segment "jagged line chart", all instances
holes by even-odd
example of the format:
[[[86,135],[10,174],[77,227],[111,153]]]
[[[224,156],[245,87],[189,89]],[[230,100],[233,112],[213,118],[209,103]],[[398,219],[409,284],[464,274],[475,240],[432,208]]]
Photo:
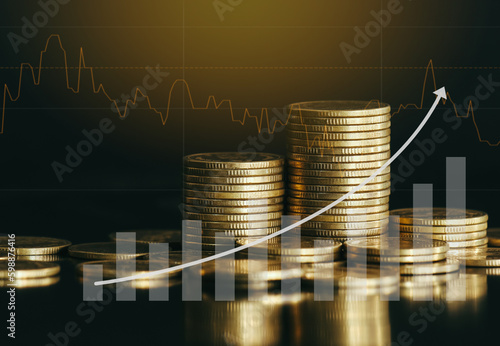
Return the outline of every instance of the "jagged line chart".
[[[119,117],[123,118],[127,116],[130,107],[137,104],[139,96],[144,99],[149,109],[160,116],[162,125],[166,125],[170,112],[173,92],[179,84],[186,89],[190,107],[194,110],[208,110],[211,106],[217,110],[226,105],[230,113],[232,121],[245,125],[248,119],[254,120],[259,134],[265,127],[272,135],[278,125],[286,126],[293,111],[298,111],[300,116],[300,109],[290,108],[285,122],[277,118],[272,125],[268,108],[263,107],[258,115],[251,115],[249,108],[244,108],[241,120],[236,117],[231,99],[222,99],[219,103],[214,95],[209,96],[205,106],[196,106],[188,82],[183,79],[178,79],[173,82],[169,91],[166,111],[162,112],[152,106],[150,98],[137,88],[132,99],[127,100],[122,112],[115,99],[106,92],[104,85],[100,83],[96,86],[93,67],[87,66],[83,49],[80,47],[77,84],[75,88],[70,85],[68,60],[66,51],[62,43],[61,36],[53,33],[47,40],[44,48],[41,52],[37,75],[33,66],[29,63],[21,63],[17,95],[13,95],[7,84],[4,84],[2,116],[0,127],[0,134],[4,134],[7,102],[17,102],[21,96],[22,89],[23,71],[26,69],[30,71],[34,85],[39,86],[41,79],[41,72],[43,68],[43,58],[52,39],[56,39],[64,55],[64,67],[66,78],[66,88],[76,94],[80,92],[82,70],[89,70],[94,94],[103,94],[116,108]],[[433,62],[431,59],[425,70],[421,99],[419,103],[400,104],[391,116],[398,115],[401,111],[409,109],[421,110],[424,105],[427,81],[431,77],[435,91],[437,84]],[[492,142],[482,137],[477,124],[472,101],[469,101],[466,115],[460,116],[455,103],[451,100],[451,95],[447,91],[447,99],[442,99],[443,106],[448,100],[458,118],[472,118],[479,141],[493,147],[500,146],[500,141]],[[322,135],[311,135],[307,130],[307,125],[303,124],[305,129],[308,147],[312,147],[316,145],[322,149],[331,148],[331,143]],[[369,102],[379,103],[378,99]]]

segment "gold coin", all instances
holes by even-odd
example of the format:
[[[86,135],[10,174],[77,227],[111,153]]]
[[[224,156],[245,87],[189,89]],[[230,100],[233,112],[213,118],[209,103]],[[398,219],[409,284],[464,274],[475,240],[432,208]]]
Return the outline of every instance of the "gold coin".
[[[489,245],[491,246],[500,247],[500,228],[490,228],[487,230],[487,234],[489,241]]]
[[[300,240],[300,247],[295,247],[291,244],[286,244],[288,245],[282,248],[282,244],[278,244],[275,246],[269,246],[268,249],[269,254],[285,256],[306,256],[323,255],[332,254],[341,250],[342,243],[332,240],[318,240],[316,241],[312,239],[302,238]]]
[[[305,146],[294,145],[288,144],[287,148],[289,152],[300,154],[317,155],[361,155],[378,153],[388,151],[390,151],[390,144],[386,144],[378,146],[367,147],[329,148],[325,148]]]
[[[354,189],[357,185],[313,185],[305,184],[289,183],[288,186],[291,189],[297,191],[313,192],[324,193],[345,193],[349,192]],[[389,189],[391,185],[390,180],[385,182],[371,184],[367,184],[357,191],[359,192],[372,191],[377,191]]]
[[[447,261],[441,261],[422,265],[404,264],[399,267],[401,275],[424,275],[443,274],[450,273],[458,271],[460,267],[459,263]]]
[[[194,207],[198,206],[202,207],[206,206],[211,207],[260,207],[264,206],[280,204],[281,205],[284,201],[284,196],[274,197],[257,199],[241,200],[215,199],[198,198],[190,197],[185,197],[185,202],[186,204]]]
[[[441,234],[419,233],[408,233],[400,232],[400,237],[402,238],[417,239],[421,238],[442,240],[445,241],[465,241],[470,240],[481,239],[486,237],[486,230],[482,231],[474,232],[460,234],[456,233],[450,234]]]
[[[387,224],[387,220],[376,220],[378,221],[356,222],[337,222],[339,223],[329,222],[309,221],[304,223],[303,226],[304,229],[310,228],[315,229],[340,230],[351,230],[369,228],[376,228],[383,227]]]
[[[441,234],[464,233],[475,232],[482,231],[487,229],[487,223],[480,224],[471,225],[463,226],[415,226],[403,225],[404,224],[399,225],[400,232],[413,233],[437,233]]]
[[[386,151],[386,152],[370,154],[360,155],[326,155],[328,154],[318,155],[304,154],[289,152],[287,155],[288,159],[293,160],[299,161],[314,162],[337,163],[361,163],[378,161],[385,160],[389,159],[391,156],[390,151]]]
[[[257,221],[239,222],[220,222],[202,221],[202,229],[221,229],[229,230],[252,229],[256,229],[273,227],[277,227],[281,226],[281,220],[280,219],[276,220]]]
[[[291,115],[289,118],[289,123],[298,124],[323,125],[362,125],[375,124],[387,122],[391,120],[391,115],[392,114],[388,113],[383,115],[370,116],[356,117],[302,117],[299,115]]]
[[[338,101],[317,101],[293,103],[287,106],[287,107],[292,115],[296,115],[318,117],[353,117],[376,116],[389,113],[391,109],[388,104],[372,101]]]
[[[15,279],[13,283],[18,279],[38,278],[45,277],[53,276],[59,274],[60,270],[60,265],[55,263],[49,262],[18,261],[15,261]],[[12,273],[8,270],[10,261],[0,261],[0,279],[10,278],[9,277],[8,273]]]
[[[182,231],[173,229],[172,230],[164,229],[152,229],[148,230],[128,230],[123,232],[131,233],[135,233],[136,237],[136,242],[151,243],[178,243],[182,241]],[[108,234],[108,238],[112,241],[117,241],[116,232]]]
[[[60,252],[72,244],[69,241],[60,239],[43,237],[18,236],[13,239],[3,235],[0,239],[0,251],[7,251],[12,246],[8,245],[13,241],[14,253],[17,255],[42,255],[55,254]]]
[[[191,190],[197,190],[203,193],[208,192],[259,192],[276,190],[284,188],[284,181],[279,182],[260,184],[232,185],[216,184],[202,184],[186,182],[184,184],[184,188]]]
[[[208,214],[257,214],[273,212],[282,211],[284,206],[281,204],[275,204],[277,205],[272,205],[257,207],[206,207],[186,205],[185,210],[190,212]]]
[[[460,226],[484,223],[488,221],[488,215],[481,211],[472,210],[468,209],[466,210],[450,208],[408,208],[406,209],[391,210],[391,215],[395,217],[399,217],[399,223],[403,224],[429,226]]]
[[[317,132],[317,133],[324,132],[330,133],[355,132],[360,132],[377,131],[384,130],[390,128],[391,124],[390,122],[370,124],[366,125],[337,125],[317,124],[319,125],[311,124],[298,124],[290,122],[287,125],[287,129],[294,131],[298,131]]]
[[[283,174],[276,174],[272,175],[260,176],[238,177],[229,176],[227,177],[201,176],[193,175],[184,175],[184,180],[189,183],[206,184],[217,184],[234,185],[257,184],[262,184],[279,182],[283,181]]]
[[[48,277],[34,278],[22,279],[16,278],[15,285],[15,289],[30,288],[38,288],[51,286],[57,284],[60,280],[60,276],[52,276]],[[13,283],[9,280],[0,280],[0,287],[9,287],[9,285]]]
[[[280,197],[284,195],[285,191],[284,189],[264,191],[250,192],[211,192],[186,189],[184,191],[185,196],[190,197],[202,197],[205,199],[211,199],[209,198],[218,199],[235,199],[239,200],[244,199],[262,199],[267,198]]]
[[[8,260],[9,253],[5,251],[0,251],[0,261],[7,260]]]
[[[327,215],[323,214],[315,217],[314,220],[320,222],[332,222],[336,223],[341,222],[363,222],[367,221],[386,220],[390,214],[387,212],[382,212],[378,213],[359,215]],[[302,215],[306,216],[307,215],[292,212],[288,212],[289,215]]]
[[[241,222],[246,221],[251,222],[256,221],[269,220],[280,219],[282,215],[282,212],[273,212],[254,214],[201,214],[189,212],[185,212],[185,217],[190,220],[218,221],[237,222]]]
[[[390,136],[391,132],[390,129],[386,129],[377,131],[355,132],[321,132],[303,131],[299,131],[287,130],[287,136],[292,138],[305,140],[322,139],[332,141],[341,140],[339,141],[352,140],[362,140],[382,138]]]
[[[301,228],[301,232],[302,236],[325,237],[337,237],[346,238],[369,237],[378,236],[382,234],[384,230],[381,226],[377,228],[368,229],[370,228],[360,229],[338,230],[323,229],[319,229]]]
[[[338,170],[342,171],[351,170],[366,170],[373,169],[375,173],[375,171],[383,166],[386,162],[386,160],[378,161],[367,162],[349,163],[333,163],[313,162],[309,162],[292,160],[288,160],[288,165],[291,167],[304,169],[311,170]]]
[[[446,242],[437,240],[423,240],[417,239],[413,240],[401,239],[397,237],[387,237],[380,239],[362,240],[355,240],[347,242],[346,245],[351,252],[366,252],[367,255],[386,256],[421,256],[442,253],[446,254],[449,248],[448,244]]]
[[[322,263],[331,263],[334,261],[338,261],[342,259],[342,254],[340,251],[332,254],[322,255],[297,256],[280,256],[282,263],[299,263],[303,264]],[[278,255],[270,255],[274,256],[278,257]],[[341,242],[338,243],[342,244]]]
[[[465,259],[466,265],[473,267],[500,267],[500,249],[494,248],[487,248],[489,249],[484,249],[481,253],[477,254],[465,253],[464,255],[455,257],[458,259]]]
[[[62,261],[65,257],[57,254],[51,254],[49,255],[28,255],[16,256],[16,261],[25,261],[44,262],[53,262]]]
[[[348,254],[348,261],[352,258],[353,261],[363,261],[364,258],[366,258],[366,262],[373,263],[421,263],[442,261],[442,260],[446,259],[446,253],[438,253],[438,254],[414,256],[410,255],[404,256],[383,256],[369,255],[365,257],[354,254]]]
[[[398,286],[400,278],[397,272],[392,270],[383,270],[378,266],[369,265],[362,268],[343,268],[339,270],[338,280],[337,285],[342,288],[360,288],[365,289],[371,287]]]
[[[304,179],[317,177],[318,178],[335,178],[342,179],[361,178],[365,178],[361,180],[363,181],[377,171],[377,168],[373,169],[363,170],[311,170],[292,167],[288,167],[288,175],[299,176],[303,176]],[[382,176],[390,173],[390,167],[388,167],[381,171],[379,175]]]
[[[262,153],[218,152],[212,153],[201,153],[185,156],[184,161],[185,165],[189,167],[195,167],[207,169],[261,169],[284,166],[284,158],[279,155],[267,153]]]
[[[323,213],[323,215],[337,215],[341,216],[352,215],[369,214],[380,213],[388,211],[389,207],[387,204],[385,205],[366,207],[340,208],[336,206],[330,209]],[[309,215],[321,209],[321,208],[308,207],[292,205],[288,205],[288,210],[293,213],[303,215]]]
[[[338,185],[347,186],[349,185],[356,186],[364,182],[368,178],[331,178],[311,177],[291,175],[288,175],[289,182],[298,184],[317,185]],[[391,175],[389,174],[380,174],[366,185],[371,185],[390,181]]]
[[[482,246],[488,244],[488,239],[486,236],[485,238],[473,240],[461,241],[449,241],[447,242],[450,248],[462,248],[473,247]]]
[[[464,259],[467,257],[480,255],[484,255],[488,249],[487,245],[481,245],[481,246],[465,248],[450,248],[450,249],[447,254],[449,260],[459,260]]]
[[[112,242],[103,242],[99,243],[88,243],[84,244],[72,245],[68,250],[68,254],[73,257],[88,259],[130,259],[150,254],[149,253],[149,246],[144,243],[139,243],[135,244],[136,248],[136,253],[121,253],[117,254],[116,251],[117,244]]]
[[[374,198],[362,200],[352,200],[348,199],[341,202],[337,204],[334,208],[347,208],[362,207],[383,206],[389,204],[389,197],[383,197],[381,198]],[[305,199],[289,197],[287,200],[290,205],[294,205],[304,207],[313,207],[318,209],[316,211],[332,203],[332,200]]]
[[[307,192],[303,191],[289,190],[289,196],[296,198],[311,199],[336,200],[344,196],[346,193],[351,191],[354,187],[350,190],[345,192],[333,193]],[[356,192],[345,200],[364,200],[374,198],[378,198],[385,197],[390,195],[390,188],[386,188],[388,189],[378,191],[366,192]]]
[[[280,227],[265,227],[267,228],[241,229],[230,229],[218,228],[220,229],[203,228],[202,234],[208,236],[223,236],[244,237],[248,237],[265,236],[276,232],[280,230]],[[199,229],[196,229],[187,227],[184,231],[188,234],[199,234]]]
[[[206,177],[242,177],[265,176],[282,174],[285,169],[281,166],[279,167],[274,167],[259,169],[209,169],[190,167],[184,167],[184,172],[186,175]]]
[[[346,148],[351,147],[369,147],[390,144],[391,140],[390,136],[380,138],[370,139],[348,140],[333,140],[325,139],[321,136],[310,136],[304,139],[300,139],[292,137],[287,137],[287,145],[295,145],[311,147],[328,148],[337,148],[342,147]]]

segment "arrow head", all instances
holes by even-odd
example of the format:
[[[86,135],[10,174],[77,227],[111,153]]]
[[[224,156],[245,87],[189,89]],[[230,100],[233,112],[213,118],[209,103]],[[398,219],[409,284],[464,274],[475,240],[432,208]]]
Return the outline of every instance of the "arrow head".
[[[435,91],[434,90],[434,94],[438,96],[440,98],[442,98],[446,100],[447,99],[445,87],[443,87],[439,89]]]

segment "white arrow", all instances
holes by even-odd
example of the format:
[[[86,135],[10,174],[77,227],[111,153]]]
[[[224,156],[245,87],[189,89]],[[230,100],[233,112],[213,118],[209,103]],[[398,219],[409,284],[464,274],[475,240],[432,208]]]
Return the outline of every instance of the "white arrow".
[[[103,281],[96,281],[93,285],[98,286],[123,282],[130,281],[137,279],[142,279],[154,276],[165,274],[182,269],[191,267],[223,257],[262,243],[272,238],[285,233],[307,222],[329,210],[355,193],[371,181],[391,164],[408,146],[415,138],[427,122],[433,113],[441,99],[447,99],[445,86],[433,92],[437,96],[432,106],[422,121],[413,133],[398,151],[383,165],[378,169],[369,177],[360,184],[344,195],[340,198],[323,208],[299,221],[284,228],[276,232],[252,242],[220,253],[212,256],[197,260],[173,267],[136,275]]]

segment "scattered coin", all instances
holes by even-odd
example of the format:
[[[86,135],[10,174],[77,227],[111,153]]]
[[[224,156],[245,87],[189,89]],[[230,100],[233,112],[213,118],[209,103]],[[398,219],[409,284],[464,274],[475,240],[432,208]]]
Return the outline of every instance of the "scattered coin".
[[[16,255],[44,255],[55,254],[60,252],[71,245],[71,242],[65,240],[53,238],[43,237],[21,236],[16,236],[15,239],[15,243],[14,247]],[[9,243],[10,238],[4,236],[0,238],[0,251],[7,251],[9,248],[8,241]]]

